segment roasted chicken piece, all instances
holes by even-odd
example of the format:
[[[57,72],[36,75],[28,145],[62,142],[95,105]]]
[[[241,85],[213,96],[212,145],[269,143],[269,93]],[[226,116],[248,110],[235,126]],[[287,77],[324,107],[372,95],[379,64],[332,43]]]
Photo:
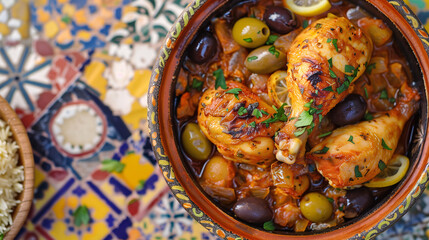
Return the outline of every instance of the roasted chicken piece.
[[[360,29],[343,16],[339,18],[326,18],[318,20],[302,31],[295,39],[288,53],[288,73],[286,80],[292,107],[291,119],[280,132],[276,140],[277,151],[276,156],[277,160],[291,164],[297,159],[304,159],[305,147],[308,134],[331,109],[353,90],[352,82],[364,73],[367,64],[372,54],[373,46],[371,39],[364,34]]]
[[[404,83],[401,88],[402,95],[397,104],[393,109],[374,119],[369,121],[365,121],[354,125],[350,125],[334,130],[332,134],[324,139],[321,143],[315,146],[305,157],[312,160],[316,163],[318,171],[329,181],[330,185],[334,187],[343,188],[358,185],[368,181],[375,177],[381,171],[378,164],[383,165],[380,161],[387,165],[394,153],[406,121],[416,112],[419,106],[418,102],[419,98],[418,92]]]
[[[208,139],[216,145],[219,152],[227,159],[243,163],[262,166],[267,166],[275,159],[274,152],[274,142],[272,138],[274,135],[285,123],[279,121],[268,124],[263,122],[272,118],[273,114],[277,111],[262,100],[247,87],[240,83],[233,81],[227,81],[227,90],[221,88],[215,89],[213,85],[202,95],[198,109],[198,122],[201,129]]]

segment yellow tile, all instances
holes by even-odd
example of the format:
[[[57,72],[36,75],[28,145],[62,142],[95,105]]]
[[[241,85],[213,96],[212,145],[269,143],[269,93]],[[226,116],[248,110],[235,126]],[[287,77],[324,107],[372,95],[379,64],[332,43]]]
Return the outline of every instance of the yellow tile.
[[[131,37],[128,37],[122,40],[121,43],[125,44],[130,45],[134,43],[133,37],[129,36]]]
[[[83,233],[82,239],[84,240],[103,239],[109,232],[109,230],[104,222],[96,222],[91,225],[91,232],[87,232]]]
[[[56,40],[57,42],[62,44],[70,42],[72,40],[72,36],[69,29],[64,29],[66,30],[62,30],[57,36]]]
[[[76,7],[73,5],[69,4],[65,4],[62,9],[62,14],[65,15],[69,16],[73,16],[76,11]]]
[[[48,38],[52,38],[57,34],[59,29],[57,23],[53,20],[51,20],[45,24],[44,28],[45,36]]]
[[[56,190],[51,186],[49,186],[48,189],[43,192],[43,198],[38,200],[34,202],[35,210],[37,211],[43,207],[47,202],[56,192]]]
[[[54,205],[52,208],[52,210],[54,213],[56,218],[59,219],[63,219],[64,217],[66,202],[65,198],[63,197],[61,197]]]
[[[78,207],[79,203],[79,199],[75,196],[72,195],[72,196],[67,197],[66,202],[67,207],[71,209],[76,209]]]
[[[30,16],[29,5],[27,1],[21,0],[22,1],[18,1],[10,8],[12,18],[20,19],[20,20],[24,21],[28,21],[30,20]]]
[[[4,36],[8,35],[10,33],[10,29],[9,28],[6,24],[2,23],[0,23],[0,34],[2,34]]]
[[[38,18],[38,21],[41,23],[45,23],[49,21],[50,20],[50,16],[49,13],[40,8],[38,10],[37,8],[36,14]]]
[[[1,12],[4,8],[2,4],[0,2],[0,10]]]
[[[100,8],[98,12],[99,16],[103,17],[105,19],[109,19],[113,18],[113,14],[112,11],[106,8]]]
[[[82,9],[77,11],[76,11],[74,15],[74,19],[78,25],[86,24],[88,19],[87,18],[87,17],[85,13],[84,9]]]
[[[106,92],[107,85],[107,81],[102,75],[105,70],[105,66],[103,63],[96,61],[92,61],[85,69],[84,76],[86,80],[86,83],[96,90],[100,93],[100,99],[104,99]]]
[[[123,10],[122,15],[126,15],[126,14],[131,12],[132,13],[137,11],[137,7],[128,5],[126,6],[124,6]]]
[[[19,32],[23,40],[24,39],[25,39],[29,37],[29,22],[23,22],[21,26],[18,28],[18,32]]]
[[[70,240],[77,240],[79,239],[77,235],[72,233],[69,235],[65,235],[65,234],[67,231],[67,225],[63,222],[59,221],[55,221],[52,226],[52,230],[50,231],[49,232],[53,239]]]
[[[148,112],[147,108],[141,106],[139,102],[137,101],[135,101],[132,105],[131,112],[126,115],[122,116],[123,121],[128,124],[134,129],[138,129],[139,127],[139,125],[142,119],[147,119],[147,112]]]
[[[48,0],[35,0],[34,3],[36,7],[41,7],[45,5],[46,5],[47,1]]]
[[[99,16],[92,18],[88,23],[89,27],[93,29],[100,29],[104,26],[105,20],[100,16]]]
[[[123,29],[127,27],[126,23],[122,22],[118,22],[113,25],[113,30]]]
[[[71,0],[58,0],[58,3],[66,3],[70,1]]]
[[[107,215],[110,211],[110,209],[104,202],[100,200],[100,198],[93,193],[91,191],[81,198],[81,205],[85,205],[90,211],[90,215],[93,220],[101,220],[105,219]]]
[[[43,182],[45,179],[45,175],[37,168],[35,168],[35,174],[34,187],[38,187],[42,181]]]
[[[119,177],[125,182],[130,189],[136,189],[140,185],[140,181],[148,179],[151,174],[153,173],[154,169],[153,165],[149,163],[140,163],[141,156],[134,153],[129,154],[124,156],[121,160],[121,162],[126,165],[121,173],[114,173]]]
[[[141,235],[139,230],[135,228],[131,228],[128,232],[128,240],[137,240],[141,238]]]
[[[92,35],[89,31],[79,31],[77,35],[77,37],[81,39],[86,41],[90,40],[90,39]]]
[[[134,73],[134,77],[130,83],[127,88],[131,94],[132,95],[138,98],[141,97],[148,92],[149,84],[151,75],[151,71],[146,69],[144,70],[136,70]]]

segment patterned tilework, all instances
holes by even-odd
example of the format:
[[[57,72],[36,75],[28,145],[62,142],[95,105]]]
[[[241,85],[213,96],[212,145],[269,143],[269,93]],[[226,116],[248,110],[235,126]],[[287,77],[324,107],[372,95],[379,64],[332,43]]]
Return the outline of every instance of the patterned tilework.
[[[28,221],[16,239],[177,239],[181,240],[216,239],[204,228],[193,220],[170,193],[155,160],[147,130],[147,99],[148,85],[152,67],[164,37],[189,0],[0,0],[0,94],[9,100],[27,127],[34,148],[36,165],[35,200]],[[429,239],[429,194],[423,198],[397,223],[377,239]],[[429,1],[417,0],[407,1],[423,22],[429,28]],[[89,225],[75,226],[73,213],[80,206],[87,206],[91,219]],[[124,164],[124,171],[111,173],[101,170],[102,160],[112,160]],[[85,128],[90,121],[94,124],[92,128]],[[85,119],[85,124],[78,124]]]

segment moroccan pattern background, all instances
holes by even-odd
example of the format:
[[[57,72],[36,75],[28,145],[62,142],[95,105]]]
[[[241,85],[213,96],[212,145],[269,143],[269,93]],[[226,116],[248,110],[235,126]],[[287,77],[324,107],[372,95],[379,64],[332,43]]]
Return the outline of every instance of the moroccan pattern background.
[[[218,239],[190,217],[181,204],[173,197],[155,160],[147,124],[147,97],[151,72],[164,38],[190,0],[0,0],[0,94],[10,102],[26,126],[34,149],[36,167],[35,200],[27,223],[19,234],[17,239],[193,239]],[[429,194],[425,194],[403,218],[376,239],[429,239]],[[406,2],[429,29],[429,1],[411,0]],[[76,209],[83,206],[89,210],[90,220],[88,225],[76,225],[73,220]],[[103,161],[123,166],[122,173],[103,171]],[[86,132],[74,136],[70,131]],[[83,118],[88,125],[78,124]],[[175,177],[167,173],[166,178]]]

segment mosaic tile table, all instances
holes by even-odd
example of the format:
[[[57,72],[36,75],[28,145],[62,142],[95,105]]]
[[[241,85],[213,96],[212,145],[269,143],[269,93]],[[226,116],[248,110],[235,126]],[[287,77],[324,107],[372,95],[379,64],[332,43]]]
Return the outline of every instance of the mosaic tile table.
[[[33,207],[27,223],[19,234],[17,239],[216,239],[211,233],[194,221],[171,195],[154,158],[147,131],[147,91],[152,66],[163,38],[189,0],[0,0],[0,94],[8,100],[26,125],[34,149],[36,168],[35,197]],[[377,239],[429,239],[429,193],[417,203],[404,218]],[[410,0],[410,4],[423,22],[429,27],[429,1]],[[73,223],[73,214],[79,206],[87,206],[91,219],[89,224],[78,227]],[[120,174],[101,171],[101,162],[107,160],[118,161],[126,165]]]

